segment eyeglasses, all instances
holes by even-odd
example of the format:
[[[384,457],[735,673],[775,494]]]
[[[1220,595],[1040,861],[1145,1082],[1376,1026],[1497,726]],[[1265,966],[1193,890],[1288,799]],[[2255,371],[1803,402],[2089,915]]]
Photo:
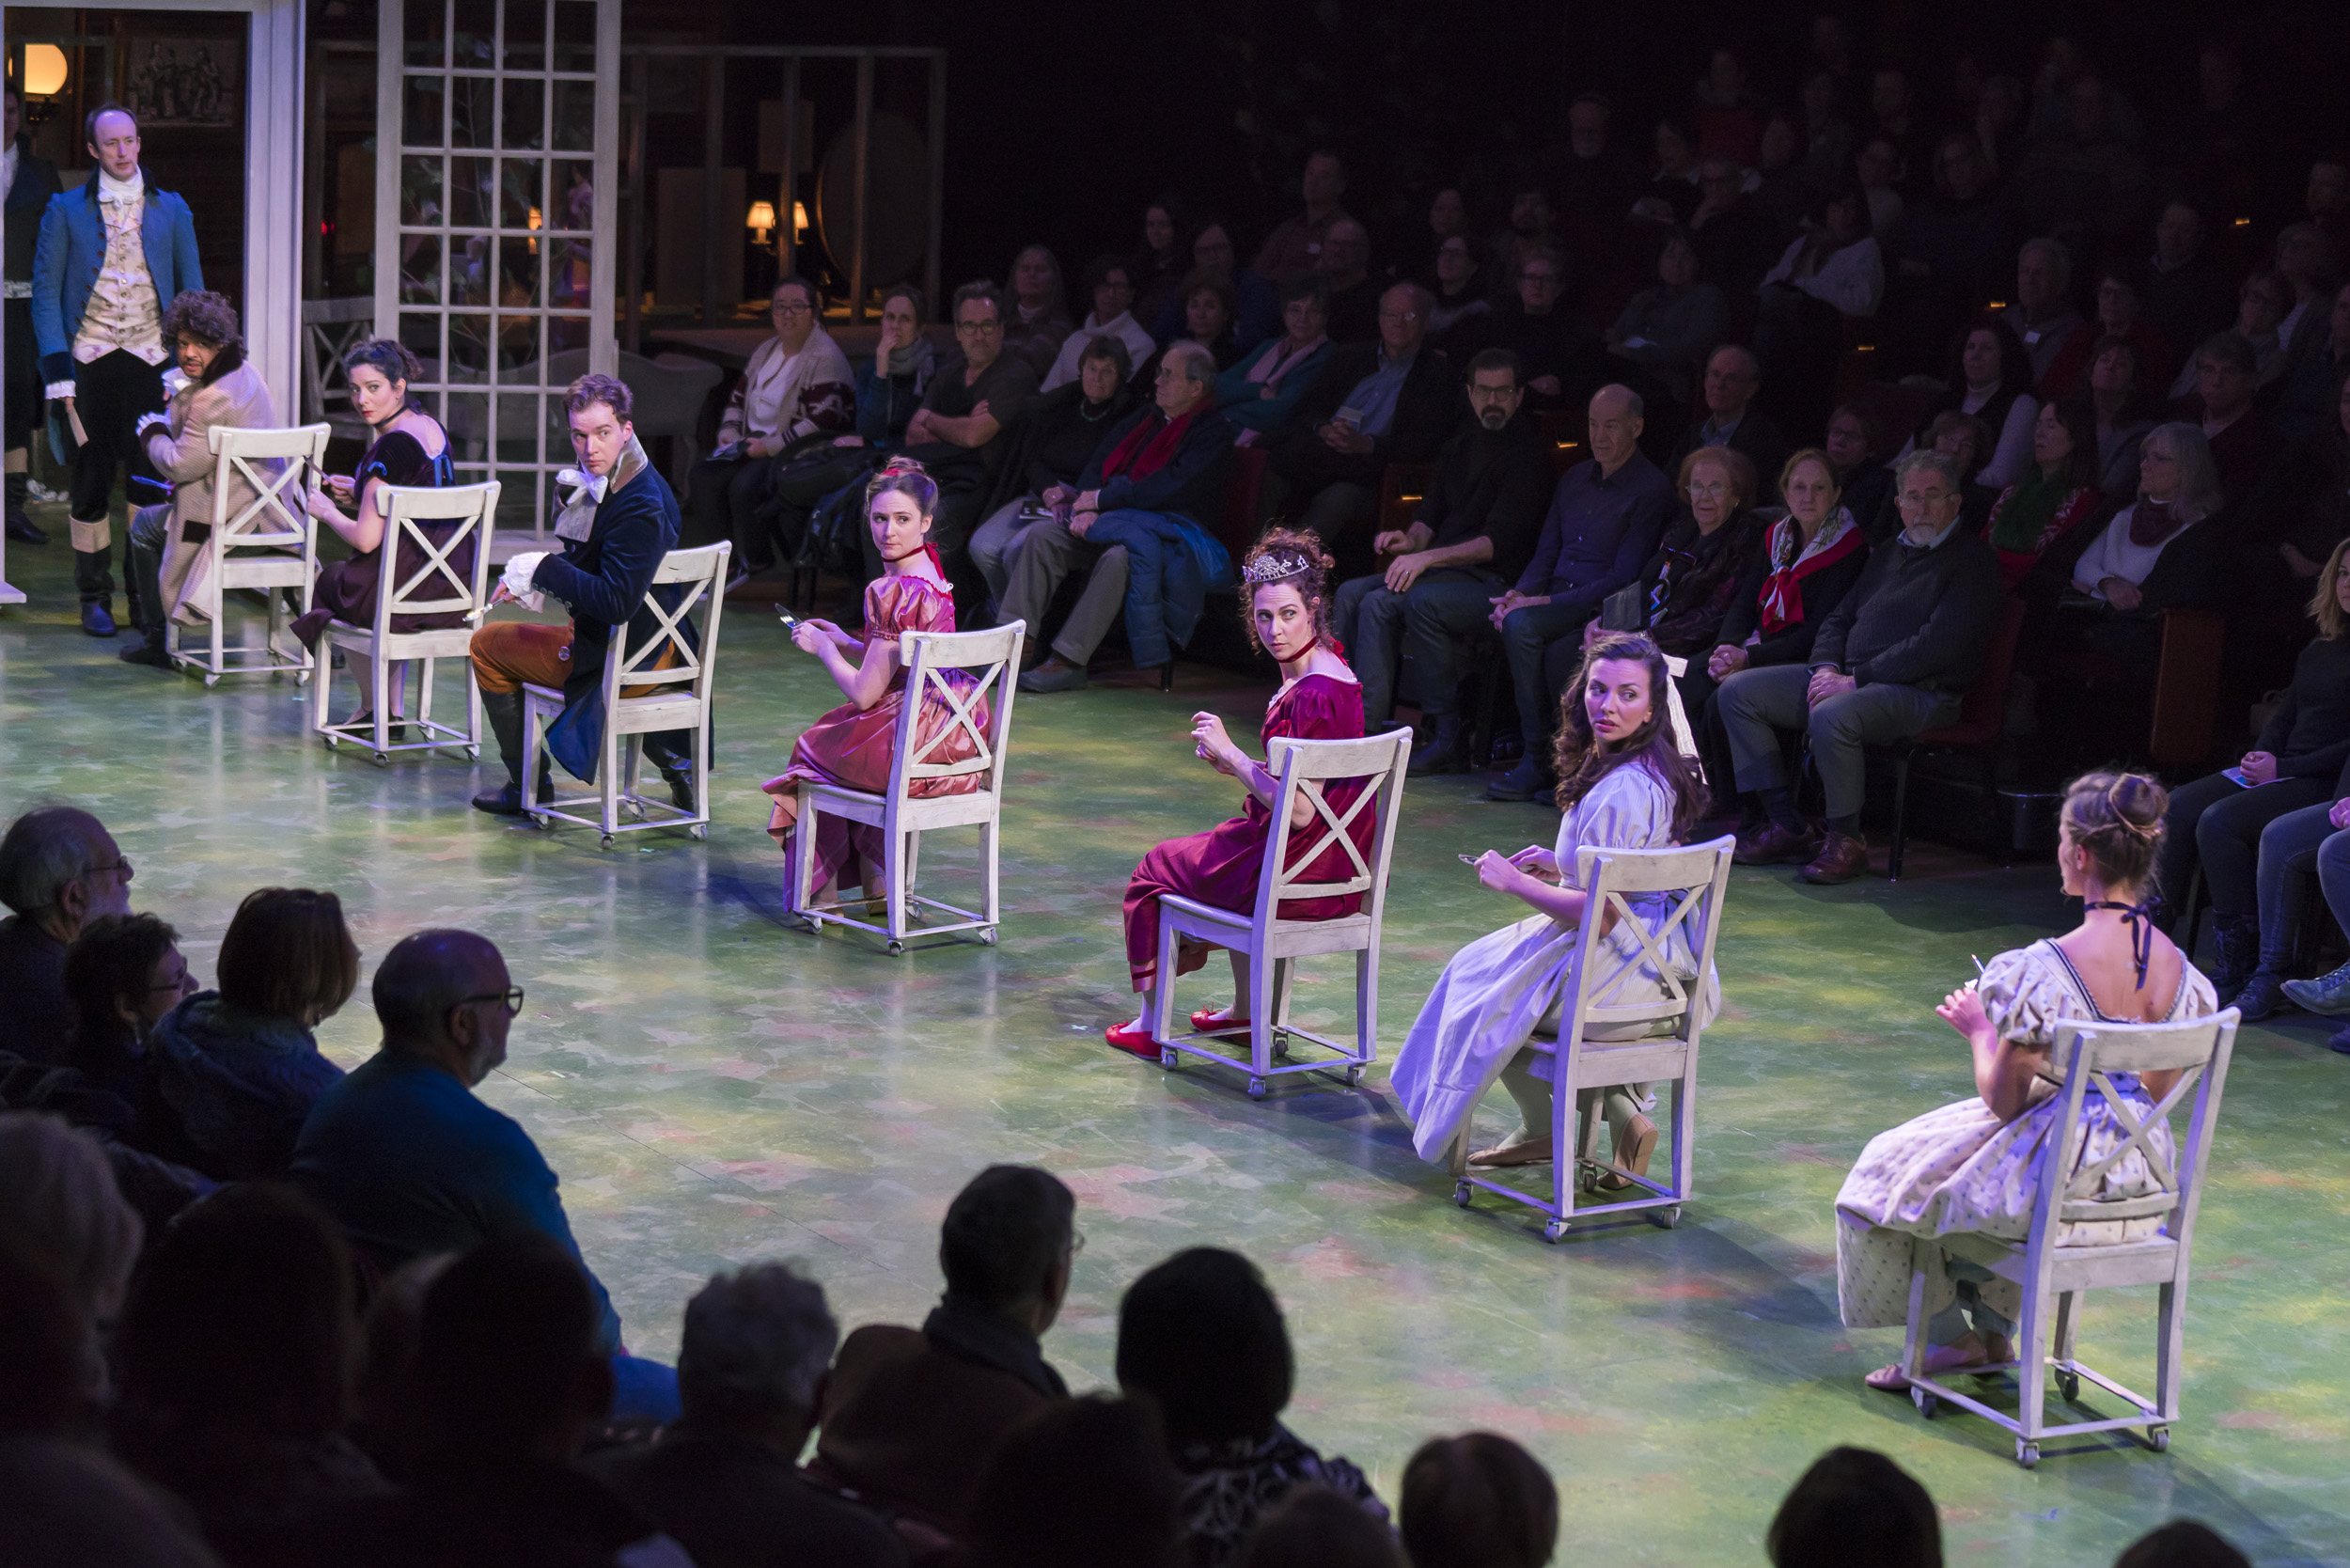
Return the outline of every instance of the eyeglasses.
[[[133,865],[125,858],[109,865],[92,867],[83,873],[83,877],[92,877],[110,872],[118,872],[122,882],[127,884],[133,879],[134,872]]]
[[[997,321],[991,319],[986,321],[957,321],[955,329],[958,333],[966,333],[982,336],[1001,333],[1002,323]]]
[[[1717,498],[1729,494],[1730,487],[1726,482],[1716,481],[1709,483],[1693,482],[1687,487],[1688,493],[1693,499]]]
[[[773,314],[783,316],[794,316],[809,314],[813,311],[811,306],[803,302],[789,302],[778,300],[772,305]]]
[[[481,1002],[496,1002],[501,1003],[509,1017],[518,1015],[524,1004],[525,989],[518,985],[500,993],[483,994],[462,998],[457,1005],[464,1006]]]
[[[1414,311],[1399,311],[1382,310],[1379,314],[1379,320],[1383,322],[1408,323],[1419,320],[1418,313]]]

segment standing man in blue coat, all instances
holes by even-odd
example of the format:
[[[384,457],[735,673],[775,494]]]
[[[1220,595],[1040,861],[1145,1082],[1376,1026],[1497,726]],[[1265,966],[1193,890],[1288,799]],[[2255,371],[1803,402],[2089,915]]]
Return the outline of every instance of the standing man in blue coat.
[[[654,572],[680,539],[680,504],[633,432],[633,393],[616,378],[593,373],[572,382],[563,400],[579,466],[557,474],[556,552],[524,552],[511,558],[492,603],[522,602],[535,609],[549,595],[572,610],[568,626],[511,621],[485,624],[471,637],[471,656],[487,719],[509,776],[504,786],[474,797],[475,808],[495,815],[524,816],[521,780],[524,770],[523,685],[562,688],[566,711],[546,731],[547,752],[578,778],[594,784],[603,738],[603,681],[611,628],[628,621],[631,649],[658,632],[658,619],[645,604]],[[689,732],[673,731],[644,736],[645,755],[658,767],[681,810],[695,808]],[[674,612],[688,585],[670,584],[656,598],[664,611]],[[552,797],[551,781],[542,776],[541,803]],[[692,640],[691,622],[680,622],[679,634]]]
[[[162,317],[180,291],[204,288],[190,210],[179,196],[158,189],[140,165],[141,135],[133,114],[110,102],[94,110],[86,120],[86,148],[99,165],[81,187],[53,196],[41,221],[34,265],[32,314],[47,397],[63,400],[81,441],[70,494],[70,523],[83,630],[95,636],[113,636],[110,506],[117,464],[126,466],[131,509],[169,500],[169,488],[153,472],[133,433],[140,417],[166,406],[160,375],[169,353],[161,333]]]

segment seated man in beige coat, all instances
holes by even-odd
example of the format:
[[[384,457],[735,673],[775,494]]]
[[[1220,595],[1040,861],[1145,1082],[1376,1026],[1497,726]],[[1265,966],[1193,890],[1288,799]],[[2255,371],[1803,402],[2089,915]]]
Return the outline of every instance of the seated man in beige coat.
[[[210,599],[200,571],[213,511],[212,481],[216,462],[209,447],[212,427],[273,428],[278,423],[272,396],[258,368],[245,362],[238,317],[229,300],[214,291],[188,290],[176,296],[163,316],[162,337],[174,352],[176,373],[167,375],[168,411],[144,416],[135,432],[155,470],[174,486],[172,502],[140,508],[132,518],[126,565],[137,587],[144,641],[118,653],[126,662],[170,667],[164,649],[167,619],[192,624],[206,618]],[[258,498],[249,482],[237,478],[230,498],[232,517]]]

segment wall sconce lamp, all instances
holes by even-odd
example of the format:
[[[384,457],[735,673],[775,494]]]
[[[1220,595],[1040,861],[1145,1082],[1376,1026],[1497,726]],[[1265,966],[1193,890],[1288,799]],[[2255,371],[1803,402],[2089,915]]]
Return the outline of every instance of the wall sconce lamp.
[[[768,243],[769,233],[777,226],[777,215],[774,204],[763,198],[751,203],[745,221],[746,227],[753,230],[757,243],[762,246]]]
[[[25,44],[24,51],[24,93],[23,105],[26,122],[37,125],[45,123],[55,113],[55,98],[67,86],[70,74],[68,58],[63,49],[56,44],[35,42]]]

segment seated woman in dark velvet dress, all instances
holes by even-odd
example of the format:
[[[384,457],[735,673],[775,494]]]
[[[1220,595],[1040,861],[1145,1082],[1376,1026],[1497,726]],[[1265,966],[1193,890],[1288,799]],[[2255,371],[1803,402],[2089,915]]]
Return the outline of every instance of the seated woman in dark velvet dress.
[[[330,475],[325,490],[308,496],[308,513],[341,538],[355,553],[351,558],[322,566],[316,581],[312,610],[293,623],[294,633],[314,651],[328,620],[369,628],[375,616],[385,529],[378,494],[383,486],[447,487],[456,483],[447,433],[440,423],[408,398],[408,382],[421,373],[420,364],[398,340],[379,337],[358,342],[342,358],[354,407],[367,421],[374,439],[352,478]],[[462,614],[398,617],[392,630],[404,633],[461,624]],[[346,659],[363,695],[373,690],[372,671],[365,655],[346,650]],[[449,566],[462,581],[470,581],[475,541],[471,539],[449,557]],[[405,667],[390,672],[387,689],[394,714],[404,712]],[[439,548],[456,525],[427,525],[422,531]],[[336,503],[356,501],[356,516],[346,515]],[[349,722],[359,722],[371,715],[364,710]]]

